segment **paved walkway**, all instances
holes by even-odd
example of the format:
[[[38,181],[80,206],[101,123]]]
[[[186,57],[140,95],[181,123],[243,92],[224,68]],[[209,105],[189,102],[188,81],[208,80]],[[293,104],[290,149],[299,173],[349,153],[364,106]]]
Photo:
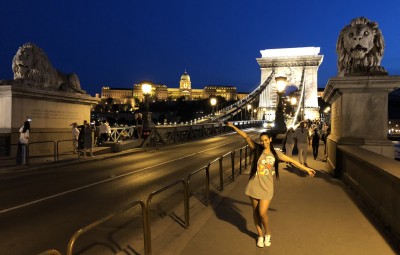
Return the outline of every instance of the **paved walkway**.
[[[199,203],[191,206],[191,223],[189,229],[183,229],[176,224],[165,227],[163,231],[152,236],[152,254],[170,255],[200,255],[227,254],[231,255],[256,254],[284,254],[355,255],[383,255],[400,254],[400,245],[390,238],[379,224],[357,205],[340,180],[334,179],[327,173],[325,163],[320,159],[314,160],[309,149],[308,165],[318,171],[314,178],[310,178],[304,173],[283,163],[280,164],[280,180],[275,182],[275,194],[269,209],[269,214],[272,233],[272,247],[256,248],[256,233],[252,218],[252,212],[249,199],[243,193],[248,180],[248,169],[213,198],[211,206],[205,207]],[[41,168],[55,164],[42,161],[46,159],[31,160],[31,166],[15,166],[13,159],[1,158],[0,163],[0,179],[5,179],[24,174],[36,168]],[[116,153],[97,154],[95,158],[86,160],[99,160],[142,149],[133,150]],[[74,155],[57,164],[70,164],[81,160]]]
[[[195,212],[196,216],[191,217],[191,226],[182,233],[178,234],[171,230],[152,240],[153,254],[210,255],[216,254],[221,255],[266,254],[285,255],[289,254],[306,255],[383,255],[400,254],[400,245],[390,238],[379,224],[366,213],[364,209],[360,208],[346,189],[341,181],[333,178],[326,171],[325,162],[321,159],[314,160],[309,149],[308,165],[318,171],[314,178],[310,178],[303,172],[291,167],[287,167],[284,163],[280,163],[280,180],[275,182],[275,194],[269,209],[270,222],[272,233],[272,243],[271,247],[259,248],[255,245],[257,236],[252,217],[252,211],[249,199],[244,193],[248,180],[248,173],[240,176],[221,193],[217,195],[218,202],[205,209],[199,214]],[[174,236],[169,244],[164,245],[161,239],[167,236]]]

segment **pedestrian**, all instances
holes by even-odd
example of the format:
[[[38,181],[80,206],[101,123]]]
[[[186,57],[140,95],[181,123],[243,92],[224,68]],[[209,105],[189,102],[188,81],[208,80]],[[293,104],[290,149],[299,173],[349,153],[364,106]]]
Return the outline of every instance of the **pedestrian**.
[[[266,132],[260,133],[260,144],[254,142],[246,133],[229,122],[225,125],[234,129],[239,135],[243,137],[251,149],[254,153],[254,156],[251,168],[249,180],[246,189],[245,194],[249,196],[253,210],[253,217],[258,235],[257,242],[258,247],[271,246],[271,231],[269,225],[269,221],[267,212],[274,193],[273,180],[273,175],[277,179],[279,179],[279,161],[287,162],[308,173],[311,178],[315,175],[315,171],[308,167],[302,165],[297,161],[274,149],[272,142],[272,136]]]
[[[17,164],[25,164],[27,163],[28,151],[28,146],[30,134],[30,119],[27,119],[23,124],[23,126],[19,129],[20,135],[20,137],[18,143],[16,161]]]
[[[78,127],[77,123],[75,122],[70,125],[71,127],[72,125],[72,132],[73,148],[73,152],[74,154],[78,153],[78,141],[80,132],[77,127]]]
[[[77,127],[79,131],[78,140],[78,152],[81,148],[83,151],[84,147],[84,130],[87,123],[86,119],[85,121],[84,119],[83,125],[80,125]]]
[[[84,121],[84,144],[83,153],[83,157],[86,158],[86,151],[89,150],[91,158],[92,157],[94,157],[93,152],[94,133],[95,129],[94,124],[93,122],[93,125],[88,125],[90,124],[86,121]]]
[[[301,121],[303,122],[300,122],[299,126],[295,131],[295,142],[298,149],[298,152],[299,162],[307,166],[307,147],[310,146],[309,133],[306,122]]]
[[[142,135],[143,125],[142,114],[140,113],[139,112],[135,121],[137,133],[138,134],[138,138],[140,139]]]
[[[292,154],[294,146],[294,129],[290,127],[286,133],[285,138],[285,146],[286,152],[285,154],[290,157],[292,156]]]
[[[105,120],[104,119],[99,127],[99,136],[98,143],[99,147],[101,145],[108,140],[109,136],[109,132],[110,128],[107,121]]]
[[[318,129],[316,128],[315,128],[311,137],[311,140],[313,153],[314,161],[318,156],[318,151],[319,147],[320,137],[318,133]]]

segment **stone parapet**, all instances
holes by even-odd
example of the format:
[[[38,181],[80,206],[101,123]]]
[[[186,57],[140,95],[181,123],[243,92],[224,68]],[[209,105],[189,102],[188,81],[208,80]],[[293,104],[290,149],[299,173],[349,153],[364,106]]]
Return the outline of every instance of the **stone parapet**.
[[[387,139],[388,125],[388,93],[393,90],[400,87],[400,76],[350,76],[346,77],[341,77],[331,78],[326,87],[323,95],[323,99],[332,105],[331,110],[331,137],[330,141],[338,145],[344,144],[349,145],[357,145],[374,152],[385,156],[389,158],[394,158],[394,148],[392,143]],[[333,162],[335,151],[331,151],[327,153]]]
[[[83,125],[83,120],[90,120],[90,114],[92,105],[96,104],[100,99],[92,97],[87,94],[68,92],[57,90],[48,90],[41,88],[20,84],[14,84],[12,85],[0,85],[0,104],[2,113],[0,116],[0,132],[10,137],[11,144],[17,143],[19,136],[19,130],[23,123],[29,117],[31,120],[30,142],[34,142],[54,140],[71,139],[72,137],[70,124],[76,122]],[[52,150],[45,148],[40,150],[44,153]],[[32,151],[33,156],[38,152]]]

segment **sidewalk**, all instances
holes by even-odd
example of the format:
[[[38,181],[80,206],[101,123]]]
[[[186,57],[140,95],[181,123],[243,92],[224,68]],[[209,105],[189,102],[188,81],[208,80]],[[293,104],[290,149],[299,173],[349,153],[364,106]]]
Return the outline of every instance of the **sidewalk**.
[[[143,139],[135,139],[124,142],[120,142],[121,148],[122,146],[122,151],[118,152],[113,152],[111,146],[98,147],[94,147],[93,150],[94,157],[82,158],[83,152],[81,152],[80,156],[71,152],[60,154],[56,163],[54,157],[55,156],[33,157],[29,158],[29,165],[17,165],[15,157],[11,157],[3,156],[0,157],[0,180],[8,179],[20,176],[29,174],[31,172],[37,171],[51,167],[78,163],[84,161],[97,160],[101,160],[107,158],[123,156],[123,155],[131,153],[140,152],[144,150],[140,147],[142,143]],[[89,155],[89,152],[86,153]]]
[[[314,160],[310,148],[307,162],[309,166],[317,170],[315,178],[309,178],[306,173],[280,163],[280,180],[275,181],[275,193],[269,209],[270,224],[272,233],[272,243],[271,247],[259,248],[255,245],[257,236],[252,217],[252,211],[249,199],[244,193],[248,180],[248,171],[234,180],[222,193],[218,194],[220,202],[204,209],[202,213],[192,218],[191,226],[182,234],[178,236],[171,232],[164,235],[174,236],[173,242],[161,248],[157,240],[153,240],[153,254],[209,255],[218,254],[240,255],[247,254],[261,254],[332,255],[355,255],[400,254],[400,247],[392,242],[392,247],[385,239],[386,234],[381,226],[357,205],[340,180],[335,179],[326,172],[325,162],[320,159]]]

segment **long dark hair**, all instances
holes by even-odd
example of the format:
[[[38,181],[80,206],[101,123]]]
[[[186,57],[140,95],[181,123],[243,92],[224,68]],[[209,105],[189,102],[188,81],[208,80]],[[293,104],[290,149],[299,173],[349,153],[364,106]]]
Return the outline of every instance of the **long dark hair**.
[[[258,160],[262,153],[264,149],[264,148],[260,146],[256,146],[254,153],[255,153],[253,159],[250,175],[249,179],[255,178],[254,177],[257,171],[257,166]],[[272,141],[270,143],[270,150],[273,155],[275,159],[274,167],[275,169],[276,178],[278,181],[279,177],[279,158],[273,146]],[[273,137],[270,133],[266,132],[262,132],[259,137],[262,138],[260,137],[264,135],[267,136],[269,138],[273,138]]]
[[[22,133],[26,133],[27,130],[30,130],[30,122],[29,121],[25,121],[24,124]]]

